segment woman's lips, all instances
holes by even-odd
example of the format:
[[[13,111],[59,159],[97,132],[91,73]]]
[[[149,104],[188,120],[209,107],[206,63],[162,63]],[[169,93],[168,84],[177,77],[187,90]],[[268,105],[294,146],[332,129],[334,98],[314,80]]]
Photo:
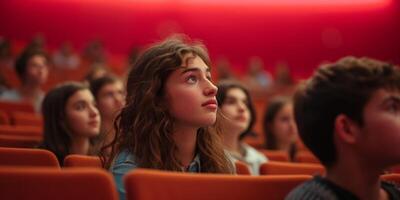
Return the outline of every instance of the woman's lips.
[[[248,119],[247,118],[243,116],[240,116],[233,118],[237,121],[244,122]]]
[[[217,103],[218,102],[214,99],[210,99],[212,100],[209,100],[203,103],[202,106],[203,107],[207,107],[205,108],[216,110],[218,106]]]
[[[91,127],[92,126],[97,127],[99,125],[99,121],[92,121],[88,123]]]

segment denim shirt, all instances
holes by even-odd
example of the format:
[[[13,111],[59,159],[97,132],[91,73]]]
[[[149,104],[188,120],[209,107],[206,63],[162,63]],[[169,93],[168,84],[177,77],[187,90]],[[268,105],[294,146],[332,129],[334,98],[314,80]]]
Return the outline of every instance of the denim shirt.
[[[126,196],[126,192],[124,186],[123,179],[124,175],[130,172],[134,169],[139,167],[135,161],[134,155],[130,153],[126,150],[124,150],[116,156],[115,160],[114,160],[110,170],[114,177],[119,195],[120,196],[120,200],[125,200]],[[200,159],[199,155],[196,155],[194,159],[189,165],[187,169],[182,169],[182,171],[188,172],[192,172],[197,173],[201,172],[201,168]]]

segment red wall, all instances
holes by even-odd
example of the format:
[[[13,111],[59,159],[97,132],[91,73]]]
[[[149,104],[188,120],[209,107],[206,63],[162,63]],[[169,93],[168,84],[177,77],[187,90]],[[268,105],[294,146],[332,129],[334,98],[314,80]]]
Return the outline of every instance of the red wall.
[[[387,6],[363,6],[357,5],[349,6],[320,6],[305,5],[296,7],[262,4],[258,1],[250,5],[240,4],[241,0],[233,1],[237,3],[227,5],[202,3],[198,1],[191,2],[175,0],[148,3],[138,2],[134,0],[115,0],[111,1],[99,0],[88,0],[84,1],[72,0],[21,0],[17,1],[0,1],[0,34],[15,40],[27,41],[37,32],[43,33],[49,46],[54,48],[66,40],[71,41],[79,50],[90,40],[94,38],[100,38],[111,52],[118,54],[127,53],[132,45],[143,45],[156,40],[174,31],[183,32],[194,38],[202,39],[209,49],[213,60],[221,56],[227,56],[235,65],[237,70],[242,71],[250,56],[257,55],[263,57],[267,69],[273,70],[273,65],[279,61],[287,61],[295,74],[299,77],[304,77],[309,75],[318,63],[327,60],[334,60],[346,55],[369,56],[394,62],[400,65],[400,7],[398,2],[393,2]]]

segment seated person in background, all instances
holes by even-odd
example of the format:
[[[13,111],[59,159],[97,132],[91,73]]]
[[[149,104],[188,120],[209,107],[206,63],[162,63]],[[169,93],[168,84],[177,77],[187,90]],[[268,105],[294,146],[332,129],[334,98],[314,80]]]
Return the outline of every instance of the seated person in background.
[[[102,77],[106,76],[111,73],[110,72],[106,66],[106,65],[96,63],[98,64],[93,64],[90,69],[85,76],[84,79],[85,82],[89,83],[96,79],[98,79]]]
[[[317,176],[298,187],[288,195],[286,199],[358,199],[367,200],[400,199],[400,191],[394,185],[380,181],[380,176],[387,167],[400,163],[400,69],[387,63],[365,58],[346,57],[335,63],[319,68],[310,80],[297,91],[294,102],[295,106],[295,116],[300,135],[304,143],[319,159],[326,169],[327,173],[325,177]]]
[[[44,140],[40,148],[46,149],[53,152],[57,157],[62,167],[65,156],[72,154],[76,154],[89,155],[97,153],[95,152],[91,152],[92,143],[91,138],[98,136],[100,129],[100,116],[96,107],[94,98],[88,87],[86,85],[76,82],[70,82],[58,86],[48,92],[43,102],[42,111],[44,122]]]
[[[27,43],[26,50],[31,51],[31,50],[35,51],[37,50],[41,51],[45,50],[46,46],[46,40],[42,33],[36,33],[28,44]]]
[[[83,55],[83,61],[87,63],[87,65],[91,66],[95,64],[103,64],[103,65],[107,63],[107,53],[103,45],[102,41],[96,39],[96,40],[91,41],[89,42],[84,50]]]
[[[271,150],[277,150],[284,151],[288,153],[290,159],[293,160],[297,150],[296,144],[298,137],[297,128],[294,117],[293,110],[293,106],[292,102],[289,98],[285,97],[276,97],[269,102],[269,103],[264,116],[263,126],[264,130],[265,138],[266,149]]]
[[[94,80],[90,84],[90,88],[93,95],[96,100],[97,105],[101,118],[101,123],[100,134],[97,140],[98,140],[97,144],[100,145],[99,148],[106,144],[110,144],[115,136],[114,123],[114,119],[125,104],[125,92],[123,84],[121,80],[116,77],[108,75]]]
[[[265,94],[270,90],[273,85],[274,81],[272,75],[266,70],[265,69],[264,64],[262,58],[257,56],[254,56],[249,59],[248,70],[246,75],[243,80],[253,97],[264,97]]]
[[[218,81],[229,80],[233,80],[237,79],[234,73],[233,74],[232,66],[229,61],[226,57],[222,57],[217,60],[216,68],[217,68]]]
[[[281,61],[276,64],[275,71],[275,76],[274,87],[278,88],[279,89],[284,89],[284,87],[291,86],[292,86],[296,83],[295,82],[291,73],[290,68],[286,62],[285,61]]]
[[[11,48],[11,44],[10,40],[1,36],[0,37],[0,68],[10,68],[11,69],[14,65],[14,60]],[[1,69],[0,70],[1,72]]]
[[[125,199],[125,192],[123,184],[123,176],[136,168],[144,168],[184,172],[207,173],[234,173],[234,167],[224,151],[220,135],[214,127],[217,120],[217,104],[216,100],[217,88],[211,81],[210,64],[208,54],[201,44],[187,42],[182,38],[170,38],[149,48],[138,58],[128,76],[126,104],[116,119],[116,128],[115,137],[110,156],[103,156],[104,166],[110,169],[114,176],[121,199]]]
[[[5,79],[3,74],[0,74],[0,98],[2,94],[2,93],[6,91],[10,88],[6,80]]]
[[[250,170],[253,175],[259,175],[259,168],[261,164],[267,162],[267,158],[261,153],[257,151],[257,150],[241,141],[245,136],[251,133],[255,120],[256,115],[252,101],[248,91],[243,86],[238,83],[230,81],[227,81],[218,83],[218,90],[217,97],[218,105],[221,111],[222,119],[222,130],[223,141],[225,148],[235,160],[242,161],[250,166]]]
[[[61,47],[53,56],[53,62],[55,66],[56,67],[60,69],[74,69],[78,68],[80,64],[80,60],[79,57],[74,51],[71,44],[72,43],[66,42],[64,43],[63,43]]]
[[[41,87],[47,80],[49,71],[47,54],[41,50],[36,49],[34,50],[28,50],[24,51],[16,61],[15,68],[18,76],[21,82],[21,86],[18,89],[5,91],[0,95],[0,100],[13,101],[23,101],[32,103],[33,106],[37,112],[40,112],[40,107],[45,94]]]

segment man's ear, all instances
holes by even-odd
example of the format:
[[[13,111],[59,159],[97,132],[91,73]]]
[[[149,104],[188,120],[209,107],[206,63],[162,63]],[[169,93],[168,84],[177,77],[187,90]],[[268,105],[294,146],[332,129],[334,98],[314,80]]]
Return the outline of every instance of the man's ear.
[[[354,121],[344,114],[340,114],[336,117],[334,125],[335,133],[339,139],[346,143],[350,144],[354,144],[356,141],[358,137],[359,131],[359,129],[357,125]]]

